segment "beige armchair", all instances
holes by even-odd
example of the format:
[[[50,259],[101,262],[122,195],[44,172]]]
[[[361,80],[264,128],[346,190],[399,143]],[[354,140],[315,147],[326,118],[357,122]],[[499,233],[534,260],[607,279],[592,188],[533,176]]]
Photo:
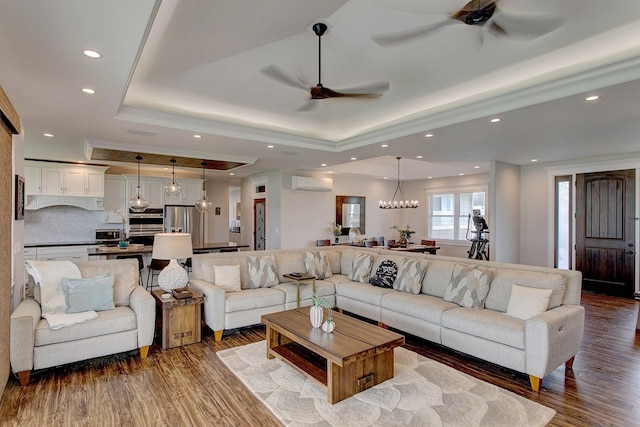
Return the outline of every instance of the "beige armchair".
[[[11,315],[10,332],[10,359],[12,371],[17,375],[22,385],[28,384],[31,371],[132,350],[139,349],[141,358],[145,359],[154,337],[156,307],[153,297],[139,285],[139,276],[138,263],[134,258],[114,260],[80,262],[76,263],[83,277],[93,277],[105,273],[114,274],[114,310],[97,311],[97,318],[56,330],[50,329],[47,321],[42,316],[41,306],[38,302],[38,292],[34,292],[35,298],[28,298],[22,301]]]

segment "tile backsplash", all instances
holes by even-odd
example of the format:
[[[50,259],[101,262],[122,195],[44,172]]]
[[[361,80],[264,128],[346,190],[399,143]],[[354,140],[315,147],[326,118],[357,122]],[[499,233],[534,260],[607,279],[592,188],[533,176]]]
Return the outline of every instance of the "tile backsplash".
[[[119,228],[119,224],[110,224],[104,223],[104,211],[90,211],[80,208],[68,206],[54,206],[36,210],[26,210],[24,218],[24,230],[25,244],[84,242],[90,242],[95,240],[95,230],[99,228]]]

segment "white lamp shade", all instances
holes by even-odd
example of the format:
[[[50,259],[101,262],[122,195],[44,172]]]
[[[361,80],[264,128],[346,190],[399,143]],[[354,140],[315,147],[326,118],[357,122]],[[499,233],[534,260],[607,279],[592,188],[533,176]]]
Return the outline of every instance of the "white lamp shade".
[[[192,246],[191,234],[187,233],[159,233],[154,235],[154,241],[152,253],[152,258],[162,260],[183,259],[191,257],[193,253]]]

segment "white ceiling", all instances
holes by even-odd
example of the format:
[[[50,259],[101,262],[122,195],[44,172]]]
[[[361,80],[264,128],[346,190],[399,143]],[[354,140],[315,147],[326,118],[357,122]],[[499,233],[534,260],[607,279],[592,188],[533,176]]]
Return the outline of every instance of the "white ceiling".
[[[381,47],[373,38],[441,22],[464,5],[466,0],[365,0],[306,2],[291,0],[162,0],[114,0],[35,2],[3,0],[0,15],[0,82],[22,118],[25,134],[25,157],[75,161],[84,160],[85,142],[98,147],[247,162],[251,165],[234,170],[236,178],[274,169],[324,171],[396,178],[396,156],[402,156],[402,180],[486,172],[492,160],[524,165],[534,158],[547,162],[639,152],[640,4],[637,0],[499,0],[494,19],[507,31],[507,36],[490,32],[490,25],[469,26],[457,21],[425,36]],[[335,90],[381,81],[388,81],[391,89],[379,98],[317,100],[313,111],[298,111],[310,94],[269,79],[259,70],[272,64],[313,85],[317,83],[317,38],[310,27],[321,20],[330,27],[322,39],[322,84]],[[104,56],[96,60],[81,55],[84,49],[96,49]],[[601,99],[590,104],[583,100],[587,94],[600,94]],[[95,96],[81,93],[83,86],[97,90]],[[208,171],[208,176],[226,178],[228,173]],[[488,119],[499,116],[503,121],[492,125]]]

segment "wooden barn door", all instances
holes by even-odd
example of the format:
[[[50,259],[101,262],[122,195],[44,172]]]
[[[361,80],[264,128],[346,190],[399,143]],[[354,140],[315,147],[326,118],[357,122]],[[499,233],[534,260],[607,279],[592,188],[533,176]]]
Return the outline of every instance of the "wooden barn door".
[[[635,170],[624,170],[598,173],[578,174],[576,178],[576,269],[583,273],[583,289],[606,294],[633,298],[635,285],[635,211]]]

